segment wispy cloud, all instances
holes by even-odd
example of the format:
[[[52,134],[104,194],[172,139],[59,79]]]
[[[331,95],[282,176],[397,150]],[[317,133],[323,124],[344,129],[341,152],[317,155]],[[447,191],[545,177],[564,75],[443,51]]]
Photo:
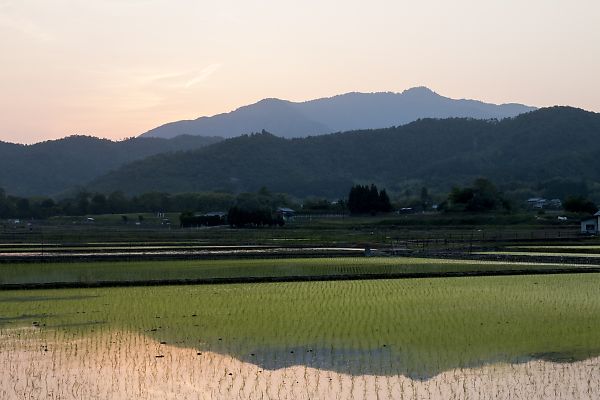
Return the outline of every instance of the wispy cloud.
[[[205,81],[209,79],[211,75],[212,75],[221,68],[221,64],[211,64],[203,69],[194,77],[186,82],[184,86],[186,89],[197,84]]]
[[[136,75],[136,80],[141,84],[146,85],[158,83],[168,83],[174,81],[179,81],[185,77],[189,73],[181,72],[158,72],[146,73],[132,72],[128,72],[127,75]]]
[[[87,105],[94,104],[96,108],[109,104],[115,110],[122,112],[128,112],[153,109],[175,103],[179,103],[190,96],[194,96],[195,91],[200,87],[202,83],[206,82],[222,67],[222,63],[213,63],[199,69],[181,70],[169,70],[164,67],[160,69],[130,68],[116,68],[112,66],[98,66],[93,69],[86,70],[83,75],[87,77],[85,81],[89,83],[86,87]],[[80,92],[72,100],[71,104],[79,104]],[[77,74],[82,71],[72,71]]]

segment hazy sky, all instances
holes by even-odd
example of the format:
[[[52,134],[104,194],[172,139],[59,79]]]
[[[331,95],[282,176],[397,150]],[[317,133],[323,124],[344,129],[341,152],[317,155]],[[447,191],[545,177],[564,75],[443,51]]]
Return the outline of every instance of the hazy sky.
[[[436,1],[372,0],[368,1],[284,0],[0,0],[0,140],[27,143],[74,134],[86,134],[117,139],[137,135],[165,122],[225,112],[266,97],[305,100],[348,92],[400,91],[421,84],[452,98],[473,98],[491,102],[517,102],[539,106],[566,104],[600,112],[600,0],[444,0]]]

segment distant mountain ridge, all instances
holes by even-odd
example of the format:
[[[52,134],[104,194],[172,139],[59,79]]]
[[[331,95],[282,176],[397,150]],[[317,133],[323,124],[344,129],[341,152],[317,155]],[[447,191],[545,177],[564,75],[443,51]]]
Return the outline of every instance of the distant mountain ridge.
[[[286,192],[301,197],[313,195],[334,198],[346,195],[352,184],[373,182],[392,191],[401,192],[409,181],[445,190],[456,184],[466,184],[481,176],[513,189],[534,187],[547,179],[584,180],[592,187],[600,187],[600,114],[568,107],[554,107],[541,109],[499,121],[466,118],[424,119],[399,127],[338,133],[291,140],[264,133],[228,139],[208,147],[175,155],[158,155],[134,162],[93,181],[88,188],[107,193],[116,189],[132,194],[154,191],[175,193],[180,192],[223,190],[235,192],[255,191],[264,186],[274,191]]]
[[[158,138],[134,138],[121,141],[113,141],[88,136],[76,135],[57,140],[53,140],[27,145],[0,142],[0,187],[10,194],[26,196],[54,195],[77,185],[81,185],[126,163],[160,153],[195,149],[218,142],[222,138],[210,137],[180,136],[170,140]]]
[[[182,135],[217,136],[229,138],[264,130],[285,138],[303,137],[351,130],[384,128],[406,124],[422,118],[448,118],[459,117],[481,119],[502,119],[535,110],[537,108],[515,103],[498,105],[463,99],[457,100],[442,96],[425,87],[416,87],[400,93],[385,92],[371,93],[362,93],[354,92],[341,95],[302,102],[295,102],[273,98],[265,99],[253,104],[241,107],[231,112],[190,120],[171,122],[153,129],[141,135],[143,137],[153,137],[170,138]]]

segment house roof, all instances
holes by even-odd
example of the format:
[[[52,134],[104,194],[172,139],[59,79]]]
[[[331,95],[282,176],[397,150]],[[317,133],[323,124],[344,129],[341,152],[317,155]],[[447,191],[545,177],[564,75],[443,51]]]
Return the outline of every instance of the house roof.
[[[599,211],[595,213],[594,216],[596,217],[600,216],[600,211]]]

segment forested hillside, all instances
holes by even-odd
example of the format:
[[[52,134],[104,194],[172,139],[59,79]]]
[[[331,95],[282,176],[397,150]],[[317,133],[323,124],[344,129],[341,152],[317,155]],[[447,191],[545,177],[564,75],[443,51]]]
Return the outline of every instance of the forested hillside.
[[[373,182],[393,192],[399,192],[410,182],[447,189],[456,184],[464,184],[482,175],[505,187],[538,187],[543,181],[564,182],[582,181],[592,186],[600,181],[600,115],[568,107],[553,107],[527,113],[511,119],[498,120],[450,119],[425,119],[403,126],[384,129],[355,131],[298,139],[283,139],[265,132],[226,140],[206,148],[174,155],[164,154],[129,164],[94,181],[89,185],[89,189],[107,192],[119,190],[132,194],[151,191],[182,192],[215,190],[254,191],[263,186],[278,192],[285,192],[300,196],[313,195],[335,197],[346,195],[351,184]]]
[[[222,139],[214,137],[201,137],[181,136],[170,140],[154,138],[135,138],[116,142],[87,136],[72,136],[62,139],[43,142],[32,145],[24,145],[0,142],[0,187],[10,194],[26,196],[57,194],[76,185],[80,185],[126,163],[159,153],[194,149],[217,142]]]

